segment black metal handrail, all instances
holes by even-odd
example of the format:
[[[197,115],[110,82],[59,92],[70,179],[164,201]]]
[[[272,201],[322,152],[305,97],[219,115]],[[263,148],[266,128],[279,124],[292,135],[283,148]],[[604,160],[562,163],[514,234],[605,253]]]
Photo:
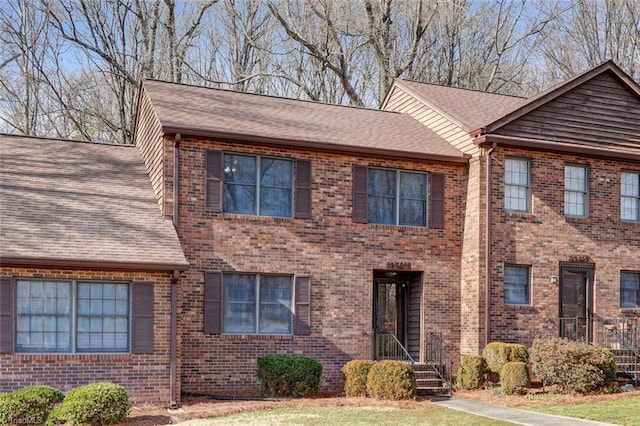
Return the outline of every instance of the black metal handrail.
[[[407,362],[411,365],[415,363],[414,359],[408,352],[402,343],[397,338],[393,332],[378,332],[376,336],[377,344],[377,359],[397,360]]]
[[[638,373],[640,354],[640,332],[637,318],[601,318],[593,316],[586,317],[562,317],[549,319],[548,324],[556,326],[555,333],[559,332],[559,336],[571,340],[585,342],[611,350],[626,352],[628,357],[633,359],[633,363],[623,363],[618,365],[619,371],[631,377],[637,384],[639,380]],[[553,328],[545,330],[544,334],[548,336],[554,332]]]
[[[443,341],[441,333],[427,332],[426,339],[425,353],[426,363],[430,365],[442,381],[444,386],[447,390],[450,396],[452,392],[453,368],[453,361],[448,348],[444,341]]]

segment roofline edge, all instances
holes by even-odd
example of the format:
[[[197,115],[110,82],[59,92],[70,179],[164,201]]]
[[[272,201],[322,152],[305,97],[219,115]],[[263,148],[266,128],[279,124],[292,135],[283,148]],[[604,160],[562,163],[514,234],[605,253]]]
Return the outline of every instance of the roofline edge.
[[[255,136],[238,133],[209,131],[190,128],[183,128],[175,126],[163,126],[163,131],[165,136],[173,135],[180,132],[184,136],[200,137],[263,144],[278,145],[286,147],[295,147],[307,149],[345,153],[363,154],[390,156],[401,158],[413,158],[459,164],[467,164],[469,160],[469,156],[463,153],[459,156],[444,155],[438,154],[425,154],[396,150],[360,147],[356,147],[332,143],[294,140],[288,139]]]
[[[480,136],[474,140],[474,144],[478,146],[494,143],[505,146],[509,146],[539,150],[556,151],[602,157],[636,161],[640,160],[640,151],[636,152],[624,151],[615,151],[611,149],[566,143],[535,139],[523,138],[489,134]]]
[[[74,259],[52,258],[9,256],[0,256],[0,267],[27,267],[31,266],[57,268],[104,270],[121,271],[168,271],[185,271],[191,266],[187,263],[169,263],[135,262],[103,261],[96,260]]]

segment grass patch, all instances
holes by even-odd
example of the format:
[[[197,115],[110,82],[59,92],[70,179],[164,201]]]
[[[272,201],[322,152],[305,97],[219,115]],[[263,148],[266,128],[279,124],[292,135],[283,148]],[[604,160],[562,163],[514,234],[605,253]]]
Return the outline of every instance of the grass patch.
[[[508,425],[512,424],[443,408],[406,409],[387,407],[297,407],[295,408],[283,408],[257,411],[218,417],[205,420],[195,420],[179,423],[183,426],[234,425],[314,425],[323,424],[356,426],[383,425],[398,425],[402,424],[458,426],[465,424],[481,425]]]
[[[596,403],[542,407],[520,407],[534,411],[565,416],[598,421],[630,426],[640,426],[640,396],[624,398],[615,400]]]

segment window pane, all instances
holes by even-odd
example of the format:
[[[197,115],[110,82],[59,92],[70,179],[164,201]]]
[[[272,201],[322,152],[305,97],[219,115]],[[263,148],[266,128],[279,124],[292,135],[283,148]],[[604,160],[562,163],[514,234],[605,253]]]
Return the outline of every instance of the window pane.
[[[621,218],[625,220],[640,220],[640,216],[639,212],[640,206],[637,199],[626,197],[621,197]]]
[[[261,188],[260,199],[260,215],[280,217],[292,217],[292,212],[291,189],[265,188]]]
[[[123,352],[128,350],[129,312],[129,285],[121,283],[78,283],[77,350],[87,352]],[[127,338],[116,341],[114,334],[117,327]]]
[[[636,197],[640,196],[640,173],[623,172],[621,175],[621,195],[626,196],[632,197]]]
[[[370,196],[378,196],[395,198],[396,192],[396,172],[392,170],[369,169],[368,174],[368,191]]]
[[[256,157],[250,156],[224,154],[224,211],[227,212],[245,214],[256,214]]]
[[[564,214],[570,216],[578,216],[585,217],[587,213],[586,207],[587,199],[587,168],[580,166],[565,166],[564,171],[565,175],[564,183],[565,187],[564,200]]]
[[[400,217],[399,221],[401,225],[416,226],[426,226],[426,201],[414,200],[401,200],[400,209]]]
[[[427,194],[427,178],[426,174],[420,173],[404,172],[400,172],[400,197],[413,199],[426,200]]]
[[[620,298],[620,307],[633,308],[640,306],[640,273],[621,273]]]
[[[395,224],[395,198],[388,198],[369,196],[368,199],[368,220],[370,223],[383,224]]]
[[[223,331],[226,333],[255,333],[256,321],[256,277],[252,275],[234,274],[224,275],[223,282],[223,305]]]
[[[71,326],[70,303],[71,282],[25,280],[17,280],[16,314],[16,352],[66,352],[70,350],[69,331]]]
[[[506,159],[505,166],[505,182],[506,184],[522,186],[528,186],[529,182],[528,172],[529,174],[528,160],[524,159]]]
[[[287,188],[292,189],[292,162],[289,160],[266,158],[261,158],[261,176],[260,183],[261,187]]]
[[[260,276],[260,310],[259,333],[287,334],[291,333],[292,321],[291,305],[292,295],[292,278],[287,276]]]
[[[504,296],[505,304],[529,304],[529,267],[511,266],[504,266]]]

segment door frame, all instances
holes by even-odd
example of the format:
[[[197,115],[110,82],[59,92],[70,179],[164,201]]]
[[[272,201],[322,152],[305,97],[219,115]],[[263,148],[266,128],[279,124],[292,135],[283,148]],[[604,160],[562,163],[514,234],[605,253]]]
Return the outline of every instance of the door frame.
[[[585,319],[586,323],[585,338],[587,342],[591,342],[593,337],[592,321],[594,309],[594,277],[595,265],[591,263],[578,264],[574,263],[563,263],[561,262],[559,266],[558,306],[559,317],[564,319],[563,306],[563,284],[565,272],[582,273],[585,275],[585,294],[586,298],[585,305]],[[562,334],[562,329],[558,331]]]

